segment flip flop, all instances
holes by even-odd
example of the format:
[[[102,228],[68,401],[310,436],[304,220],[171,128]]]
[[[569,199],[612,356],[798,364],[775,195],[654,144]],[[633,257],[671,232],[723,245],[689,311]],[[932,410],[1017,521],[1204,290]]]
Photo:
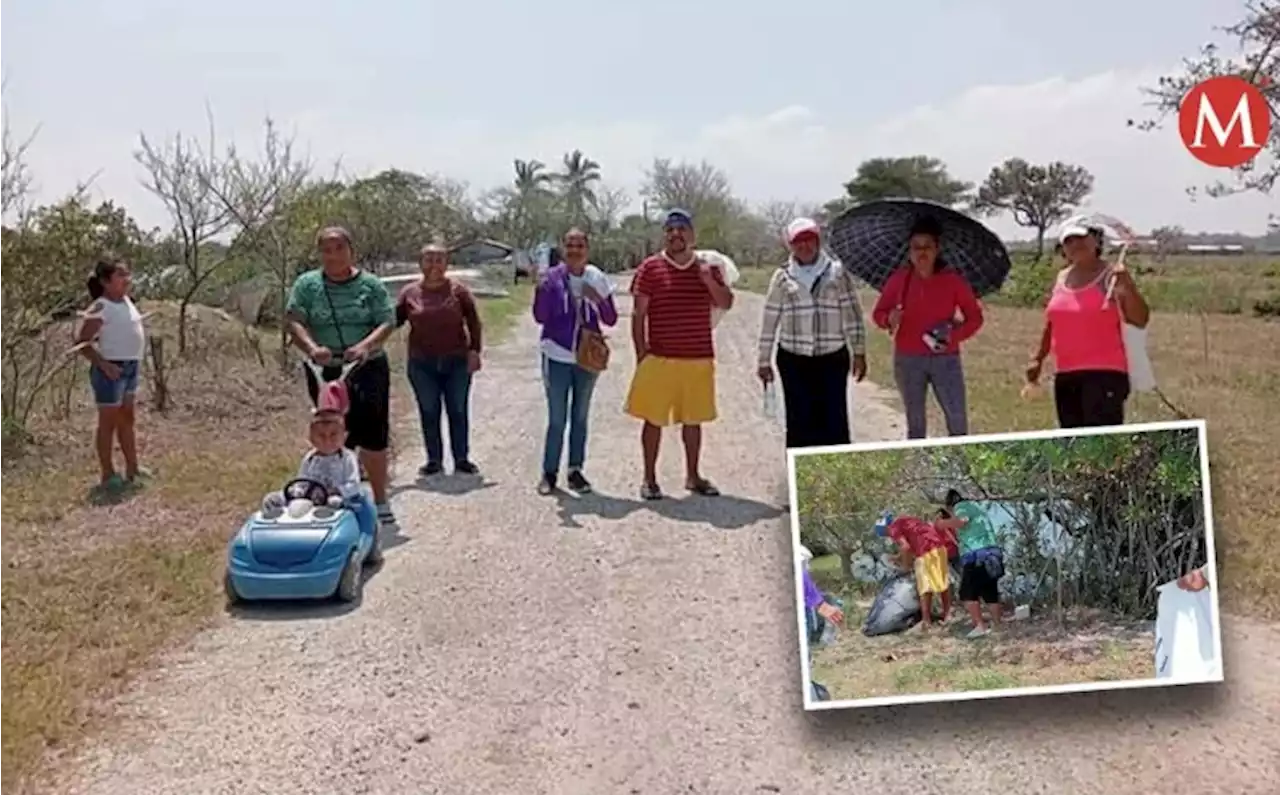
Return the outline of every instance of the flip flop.
[[[686,486],[687,490],[698,495],[711,497],[720,496],[720,492],[708,479],[702,478],[696,481],[692,484]]]
[[[664,496],[660,488],[657,484],[652,484],[646,483],[641,486],[640,493],[641,498],[648,501],[661,500]]]

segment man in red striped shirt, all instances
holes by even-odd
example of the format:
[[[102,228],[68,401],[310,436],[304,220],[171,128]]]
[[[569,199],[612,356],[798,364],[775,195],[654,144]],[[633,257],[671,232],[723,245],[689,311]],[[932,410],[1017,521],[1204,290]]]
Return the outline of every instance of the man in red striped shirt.
[[[663,426],[680,423],[686,456],[686,489],[698,494],[716,496],[719,490],[699,472],[702,424],[716,419],[715,381],[712,308],[729,309],[734,297],[720,269],[695,258],[693,218],[686,210],[670,210],[664,218],[664,250],[641,263],[632,281],[633,310],[632,335],[637,362],[626,406],[628,414],[644,421],[641,437],[644,462],[644,479],[640,496],[649,501],[663,498],[657,482],[656,469]]]

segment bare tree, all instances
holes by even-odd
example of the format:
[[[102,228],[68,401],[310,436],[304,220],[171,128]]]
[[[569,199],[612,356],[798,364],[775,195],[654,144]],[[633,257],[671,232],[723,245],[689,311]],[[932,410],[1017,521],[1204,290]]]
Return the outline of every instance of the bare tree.
[[[0,214],[7,217],[12,213],[21,214],[25,208],[25,202],[32,186],[32,178],[26,160],[26,155],[38,132],[38,128],[34,129],[26,138],[19,141],[13,136],[10,124],[10,114],[6,107],[3,114],[2,169],[2,183],[0,183],[0,196],[2,196],[2,208]],[[5,85],[0,82],[0,93]]]
[[[280,309],[285,305],[295,266],[310,246],[311,237],[326,208],[301,205],[313,168],[310,157],[295,155],[293,139],[282,136],[272,119],[266,118],[262,149],[254,158],[244,158],[232,143],[219,162],[202,174],[208,190],[232,225],[239,227],[236,244],[249,248],[268,262],[275,278]],[[288,333],[281,323],[281,361],[283,365],[288,344]],[[316,194],[313,198],[321,198],[326,194]]]
[[[717,209],[727,207],[732,199],[731,185],[727,174],[707,161],[695,164],[686,162],[675,163],[670,159],[656,158],[646,175],[647,179],[641,194],[651,203],[662,209],[680,207],[697,215],[713,206]]]
[[[594,203],[590,212],[593,231],[604,232],[613,229],[619,222],[622,211],[631,203],[631,197],[625,189],[602,186],[595,191]]]
[[[1151,237],[1154,242],[1157,261],[1163,261],[1171,254],[1181,249],[1185,244],[1185,230],[1179,226],[1161,226],[1151,231]]]
[[[228,261],[225,254],[206,258],[206,245],[229,228],[235,219],[219,196],[230,192],[225,186],[226,170],[217,157],[213,119],[210,112],[208,142],[203,146],[191,138],[178,133],[164,144],[154,144],[144,133],[139,135],[139,147],[134,157],[145,171],[144,187],[163,204],[172,222],[187,281],[179,305],[178,338],[179,355],[187,351],[187,317],[189,305],[205,282]]]
[[[771,200],[759,206],[757,213],[767,226],[769,233],[775,236],[776,240],[781,241],[784,237],[786,226],[800,214],[797,201]]]

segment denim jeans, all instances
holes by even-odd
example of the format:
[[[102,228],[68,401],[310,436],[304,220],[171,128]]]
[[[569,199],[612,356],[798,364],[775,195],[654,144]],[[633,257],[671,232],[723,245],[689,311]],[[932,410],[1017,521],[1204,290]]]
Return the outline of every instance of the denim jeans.
[[[894,374],[904,407],[908,429],[907,439],[921,439],[927,436],[927,398],[930,385],[943,413],[949,436],[960,436],[968,434],[966,387],[960,354],[936,355],[912,355],[896,354],[894,358]]]
[[[365,486],[358,495],[346,500],[346,507],[354,512],[362,534],[375,535],[378,530],[378,519],[376,505],[371,491]]]
[[[579,470],[584,466],[585,460],[590,403],[597,376],[575,364],[552,360],[544,355],[542,359],[542,372],[548,407],[548,423],[544,447],[543,474],[556,475],[559,471],[566,426],[569,430],[568,470]]]
[[[465,356],[422,357],[409,358],[407,372],[418,405],[427,462],[443,464],[443,438],[441,426],[441,411],[442,406],[448,420],[451,453],[455,464],[469,460],[469,395],[472,379]]]

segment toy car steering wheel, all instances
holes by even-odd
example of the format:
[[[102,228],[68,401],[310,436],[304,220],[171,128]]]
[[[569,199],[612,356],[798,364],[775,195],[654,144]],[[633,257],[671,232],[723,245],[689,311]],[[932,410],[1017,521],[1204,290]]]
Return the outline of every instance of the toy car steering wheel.
[[[320,506],[326,505],[330,496],[327,488],[320,482],[306,478],[297,478],[288,482],[282,490],[286,504],[296,499],[302,499],[310,501],[313,505]]]

